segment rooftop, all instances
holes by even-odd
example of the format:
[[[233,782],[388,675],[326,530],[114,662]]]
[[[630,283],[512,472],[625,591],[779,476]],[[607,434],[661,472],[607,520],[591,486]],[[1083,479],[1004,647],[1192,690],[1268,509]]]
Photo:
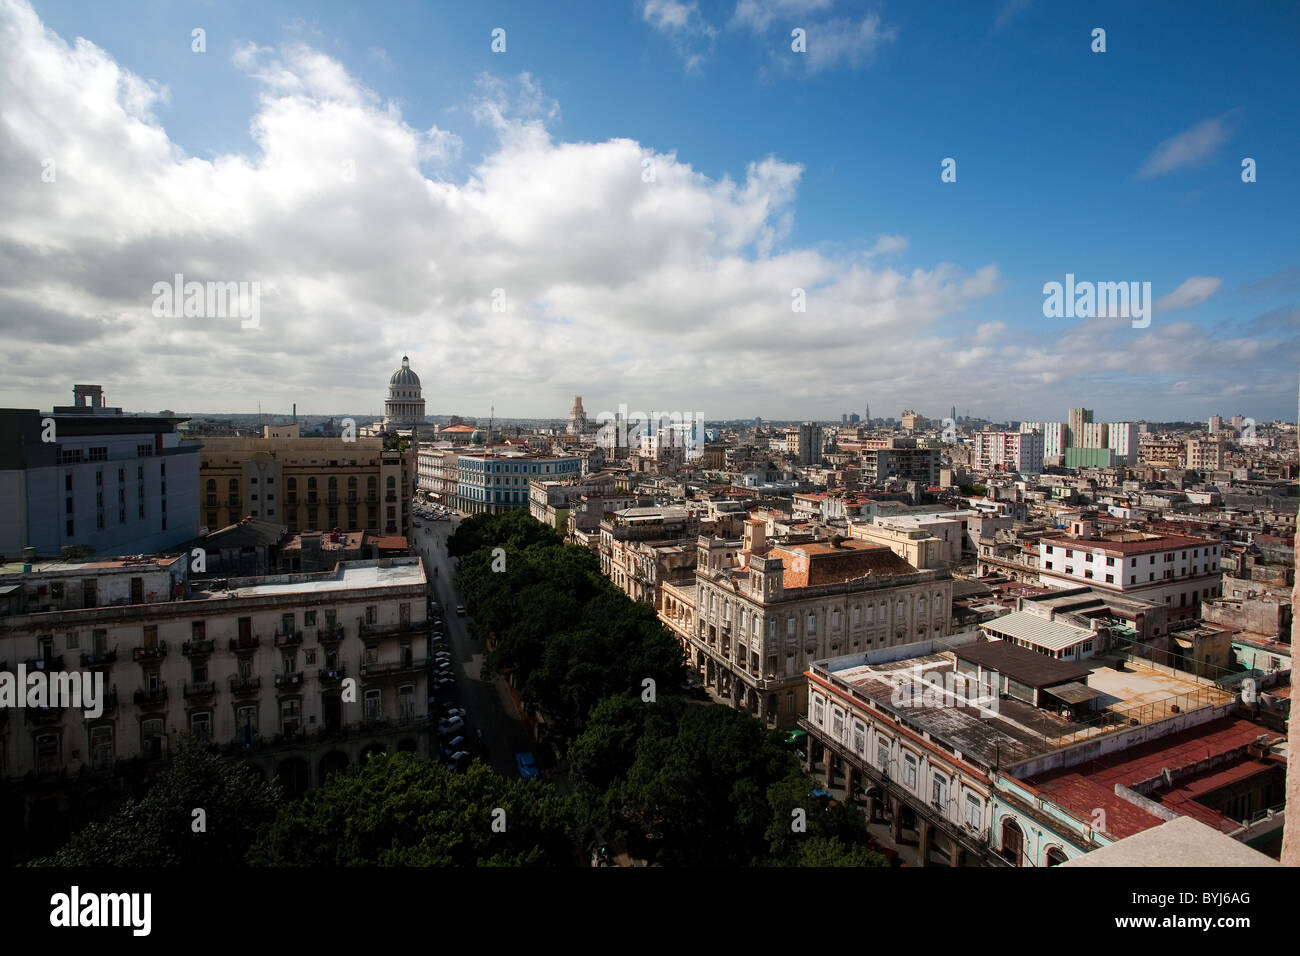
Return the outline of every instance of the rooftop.
[[[1179,817],[1062,864],[1066,867],[1259,867],[1281,866],[1279,862],[1191,817]]]

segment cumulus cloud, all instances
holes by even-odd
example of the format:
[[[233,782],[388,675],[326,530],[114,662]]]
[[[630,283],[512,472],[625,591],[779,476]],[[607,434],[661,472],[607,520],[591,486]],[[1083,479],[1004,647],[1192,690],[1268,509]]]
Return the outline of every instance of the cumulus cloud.
[[[1202,304],[1215,294],[1222,285],[1222,280],[1215,277],[1194,276],[1187,279],[1172,292],[1162,297],[1156,301],[1154,308],[1156,313],[1165,313],[1193,308]]]
[[[1235,110],[1224,115],[1203,120],[1186,130],[1161,142],[1147,158],[1137,173],[1137,179],[1151,179],[1197,163],[1207,158],[1228,138],[1231,123]]]
[[[1114,378],[1113,401],[1149,402],[1152,374],[1202,381],[1207,395],[1233,375],[1263,389],[1294,378],[1295,327],[1272,322],[1269,335],[1153,326],[1148,330],[1035,325],[1041,333],[966,318],[1005,287],[998,265],[884,264],[878,256],[906,253],[906,238],[881,234],[867,251],[838,252],[791,243],[803,166],[778,156],[755,157],[736,175],[706,176],[685,156],[628,138],[569,143],[556,134],[561,111],[533,76],[481,77],[467,112],[490,136],[458,179],[430,166],[462,148],[455,130],[413,128],[396,105],[301,39],[275,48],[244,45],[233,63],[257,82],[252,150],[196,158],[174,144],[154,113],[166,87],[128,71],[87,40],[68,43],[44,27],[28,5],[0,0],[0,313],[0,405],[51,407],[76,380],[103,383],[113,403],[132,410],[247,411],[263,408],[329,414],[380,414],[388,377],[406,352],[422,377],[431,414],[563,416],[578,393],[593,412],[628,405],[699,410],[709,417],[837,415],[845,409],[905,407],[932,395],[941,408],[1014,412],[1029,401],[1037,418],[1080,403],[1082,375]],[[153,285],[181,273],[188,281],[261,282],[260,328],[244,330],[238,318],[166,318],[153,315]],[[47,158],[58,172],[52,182],[41,178]]]

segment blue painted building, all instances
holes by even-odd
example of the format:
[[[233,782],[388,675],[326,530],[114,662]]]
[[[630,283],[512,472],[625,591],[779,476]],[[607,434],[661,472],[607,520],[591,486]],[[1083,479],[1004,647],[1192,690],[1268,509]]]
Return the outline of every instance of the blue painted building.
[[[478,455],[461,455],[458,460],[458,508],[464,514],[499,513],[516,508],[527,508],[529,503],[529,482],[535,478],[562,480],[582,476],[582,459],[574,456],[520,455],[501,455],[486,453]]]

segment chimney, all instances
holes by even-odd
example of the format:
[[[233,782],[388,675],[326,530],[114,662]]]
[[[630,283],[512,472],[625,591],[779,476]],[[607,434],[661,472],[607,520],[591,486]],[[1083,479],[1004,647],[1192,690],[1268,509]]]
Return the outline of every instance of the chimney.
[[[29,566],[36,561],[37,555],[37,548],[28,546],[30,547],[24,547],[22,551],[22,559],[24,564]]]

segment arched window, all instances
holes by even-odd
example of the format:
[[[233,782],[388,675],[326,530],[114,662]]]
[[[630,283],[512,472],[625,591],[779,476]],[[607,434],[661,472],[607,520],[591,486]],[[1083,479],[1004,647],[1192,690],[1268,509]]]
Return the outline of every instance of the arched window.
[[[1053,846],[1048,848],[1046,855],[1046,865],[1049,867],[1058,866],[1066,862],[1068,858],[1064,851],[1060,847]]]
[[[357,479],[354,475],[348,478],[348,486],[349,490],[355,490],[357,487]]]
[[[316,490],[317,486],[317,479],[314,477],[310,477],[308,480],[308,490],[312,491]]]
[[[387,479],[386,487],[389,489],[395,489],[395,477],[390,475]]]
[[[368,476],[367,484],[368,490],[372,491],[376,489],[377,482],[375,476]]]
[[[333,491],[337,489],[337,477],[331,476],[328,480],[328,490]]]
[[[291,477],[287,479],[288,483],[287,486],[289,491],[296,491],[297,487],[296,478]]]
[[[228,485],[230,492],[238,492],[239,483],[237,479],[231,478],[233,479],[229,479]]]
[[[1019,825],[1009,818],[1004,818],[1002,828],[1001,852],[1004,858],[1014,866],[1021,866],[1024,841],[1023,833]]]

